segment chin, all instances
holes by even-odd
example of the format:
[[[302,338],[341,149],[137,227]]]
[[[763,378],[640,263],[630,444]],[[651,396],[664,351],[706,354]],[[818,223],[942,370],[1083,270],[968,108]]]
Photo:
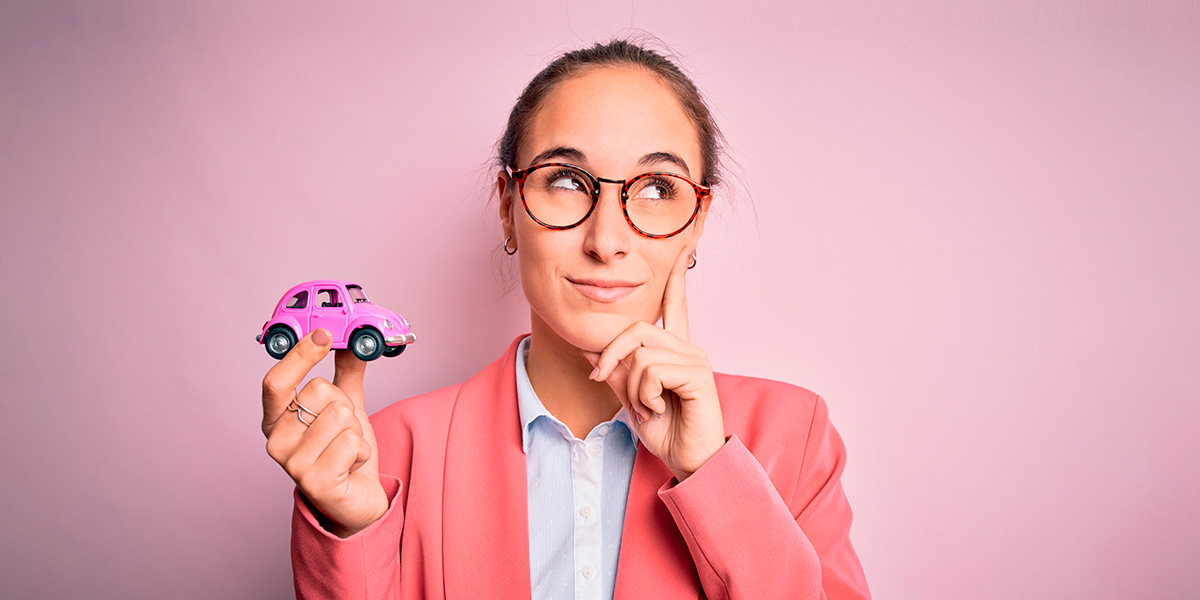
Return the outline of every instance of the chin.
[[[599,313],[593,313],[580,318],[569,319],[564,323],[560,323],[561,327],[553,327],[563,340],[579,349],[594,352],[600,352],[616,337],[630,326],[639,320],[628,315]]]

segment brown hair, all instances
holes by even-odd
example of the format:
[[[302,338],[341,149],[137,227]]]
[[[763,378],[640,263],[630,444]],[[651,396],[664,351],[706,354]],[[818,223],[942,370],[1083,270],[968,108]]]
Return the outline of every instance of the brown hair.
[[[692,80],[680,70],[676,64],[660,53],[624,39],[615,39],[608,42],[569,52],[555,59],[532,79],[519,97],[509,116],[507,127],[497,146],[497,158],[500,168],[509,167],[517,171],[516,160],[520,145],[532,119],[548,95],[560,82],[581,74],[587,69],[600,66],[634,66],[646,69],[666,83],[675,93],[678,100],[696,128],[700,143],[703,177],[699,183],[709,187],[721,181],[721,158],[724,140],[709,109]]]

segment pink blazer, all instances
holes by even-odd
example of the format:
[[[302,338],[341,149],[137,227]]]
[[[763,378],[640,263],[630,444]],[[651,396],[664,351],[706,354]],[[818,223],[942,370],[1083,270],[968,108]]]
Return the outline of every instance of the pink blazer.
[[[665,599],[870,598],[864,574],[849,538],[852,514],[839,480],[845,463],[845,447],[829,419],[824,399],[803,388],[768,380],[720,374],[715,375],[727,436],[727,444],[687,480],[677,484],[664,463],[639,444],[634,464],[618,562],[615,599]],[[346,540],[324,530],[297,487],[294,494],[291,549],[296,592],[299,598],[412,598],[458,599],[531,598],[525,460],[522,450],[514,368],[518,337],[503,356],[466,382],[392,404],[370,417],[379,444],[381,480],[392,502],[384,517]]]

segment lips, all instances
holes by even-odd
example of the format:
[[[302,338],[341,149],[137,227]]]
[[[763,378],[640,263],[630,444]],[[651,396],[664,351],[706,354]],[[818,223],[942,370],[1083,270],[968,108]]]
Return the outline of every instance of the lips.
[[[608,303],[618,301],[631,293],[639,287],[642,283],[618,280],[586,279],[576,279],[568,278],[569,282],[585,296],[595,301]]]

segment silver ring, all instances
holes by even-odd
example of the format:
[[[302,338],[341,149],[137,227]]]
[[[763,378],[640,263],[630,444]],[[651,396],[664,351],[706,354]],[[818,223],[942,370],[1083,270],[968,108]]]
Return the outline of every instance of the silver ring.
[[[289,404],[286,410],[298,413],[297,414],[297,418],[308,427],[311,426],[312,422],[304,420],[302,412],[312,415],[315,419],[318,415],[300,404],[299,403],[297,394]],[[296,408],[292,408],[294,404]]]

